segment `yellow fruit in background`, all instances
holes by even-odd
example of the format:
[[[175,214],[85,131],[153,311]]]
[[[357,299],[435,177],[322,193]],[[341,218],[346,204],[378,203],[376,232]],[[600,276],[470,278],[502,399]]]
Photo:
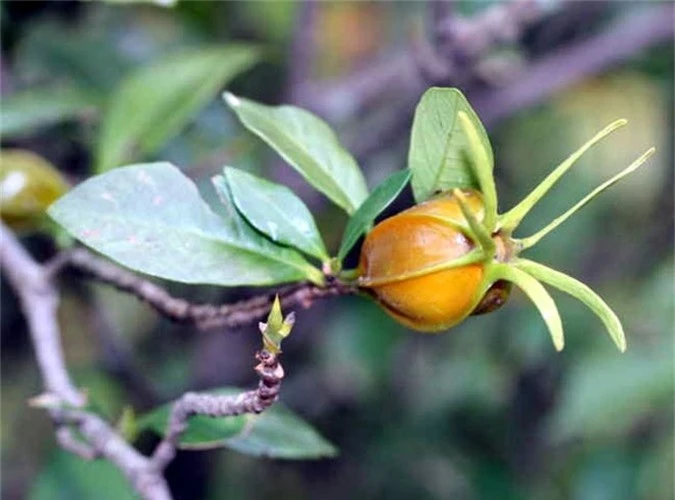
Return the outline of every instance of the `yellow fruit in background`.
[[[29,151],[14,149],[0,150],[0,214],[2,221],[14,229],[21,230],[36,229],[40,224],[45,211],[52,203],[69,189],[68,183],[53,165],[43,158]]]

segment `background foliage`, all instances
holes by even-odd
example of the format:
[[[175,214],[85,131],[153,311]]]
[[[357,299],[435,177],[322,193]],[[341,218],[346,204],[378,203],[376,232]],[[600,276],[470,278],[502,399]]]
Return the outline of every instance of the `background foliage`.
[[[353,297],[330,300],[299,313],[293,336],[283,347],[288,378],[282,390],[282,401],[317,427],[341,452],[336,458],[312,462],[260,460],[228,450],[181,452],[167,474],[177,498],[343,498],[498,498],[667,499],[673,497],[673,207],[673,46],[659,46],[549,97],[544,103],[516,112],[488,130],[492,140],[501,203],[508,208],[596,130],[618,117],[628,117],[630,126],[583,158],[579,166],[524,223],[523,234],[531,233],[652,144],[659,155],[637,175],[614,188],[531,252],[531,256],[594,285],[624,320],[629,346],[627,354],[618,354],[595,317],[571,299],[560,297],[567,339],[567,349],[556,355],[537,313],[519,293],[497,314],[470,319],[445,336],[424,336],[405,331],[370,302]],[[290,185],[310,207],[332,255],[338,250],[347,216],[310,192],[303,180],[244,128],[215,95],[224,82],[234,94],[274,104],[290,99],[287,83],[297,56],[290,47],[299,7],[292,2],[180,2],[172,8],[92,2],[2,2],[2,146],[27,148],[48,158],[75,183],[122,160],[166,160],[180,166],[212,198],[207,180],[228,165]],[[61,315],[67,359],[79,383],[110,420],[117,420],[128,403],[141,412],[191,389],[253,384],[252,355],[259,338],[255,328],[205,333],[167,323],[130,297],[71,276],[64,283]],[[40,387],[21,314],[13,295],[2,290],[2,494],[7,498],[123,498],[127,490],[105,464],[84,464],[56,449],[47,417],[24,404]],[[335,3],[323,3],[312,31],[317,50],[311,69],[312,78],[339,78],[406,44],[411,25],[425,21],[426,3]],[[616,17],[639,7],[628,2],[579,12],[575,23],[559,22],[559,33],[527,32],[524,45],[532,54],[555,49]],[[408,138],[406,133],[359,157],[371,188],[405,165]],[[112,113],[124,91],[153,98],[172,95],[171,113],[140,116],[122,108]],[[195,301],[231,301],[252,294],[252,290],[171,285],[171,291]],[[357,122],[371,120],[373,136],[379,124],[375,113],[346,114],[331,121],[343,141],[354,145]],[[208,46],[192,58],[194,73],[173,72],[160,62]],[[50,241],[35,235],[26,241],[37,256],[46,258],[55,251]],[[236,48],[248,44],[237,55],[241,74],[229,73],[217,62]],[[200,78],[200,65],[221,67],[220,81]],[[409,187],[390,212],[412,203]],[[128,146],[120,132],[140,134],[143,139]],[[472,13],[488,5],[468,2],[458,7]]]

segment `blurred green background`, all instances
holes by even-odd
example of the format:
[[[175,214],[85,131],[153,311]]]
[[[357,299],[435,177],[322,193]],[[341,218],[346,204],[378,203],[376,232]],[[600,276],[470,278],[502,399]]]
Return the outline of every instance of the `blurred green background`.
[[[657,499],[673,499],[674,282],[673,241],[673,51],[672,38],[566,87],[490,126],[502,211],[524,196],[546,173],[604,125],[623,116],[630,124],[588,154],[523,224],[523,235],[539,228],[653,144],[659,151],[645,168],[598,199],[528,254],[593,286],[618,313],[624,323],[629,347],[623,356],[616,350],[599,321],[578,303],[557,293],[567,339],[565,351],[556,354],[537,310],[518,292],[496,313],[467,320],[447,334],[427,336],[405,331],[366,299],[352,297],[328,300],[298,312],[296,330],[283,349],[287,376],[281,398],[341,450],[338,458],[313,462],[258,460],[228,450],[181,452],[166,472],[176,498],[314,498]],[[2,146],[27,149],[46,157],[75,184],[91,175],[98,123],[116,86],[131,72],[173,52],[190,47],[248,41],[262,49],[262,59],[227,85],[233,92],[268,103],[294,102],[321,110],[322,88],[327,99],[334,84],[407,46],[415,30],[428,25],[431,6],[424,2],[321,2],[311,22],[301,19],[301,6],[294,2],[178,2],[173,6],[121,2],[2,2]],[[129,403],[140,413],[191,389],[254,384],[253,355],[259,338],[254,326],[235,331],[202,332],[168,323],[132,298],[73,274],[64,275],[60,316],[67,359],[73,376],[112,422]],[[13,293],[2,288],[2,498],[127,498],[129,491],[117,473],[105,463],[84,464],[55,448],[51,425],[43,412],[25,406],[42,389],[22,316]],[[311,207],[332,252],[338,247],[346,218],[313,193],[257,139],[246,133],[216,95],[178,134],[150,157],[174,162],[202,186],[227,163],[290,184]],[[608,28],[615,19],[659,6],[658,2],[546,2],[550,11],[505,50],[524,59],[548,54]],[[404,132],[383,137],[377,147],[358,155],[371,188],[390,173],[405,166],[410,113]],[[388,102],[385,95],[379,108],[326,117],[349,146],[368,133],[377,137]],[[226,302],[252,295],[256,290],[168,285],[170,291],[194,301]],[[23,240],[38,259],[54,255],[55,245],[45,236],[31,235]],[[298,68],[297,32],[311,35],[312,55],[306,68]],[[455,15],[476,15],[499,2],[456,2]],[[314,86],[312,101],[293,81],[301,69]],[[413,199],[407,192],[392,210],[402,209]],[[147,452],[154,444],[150,436],[138,445]]]

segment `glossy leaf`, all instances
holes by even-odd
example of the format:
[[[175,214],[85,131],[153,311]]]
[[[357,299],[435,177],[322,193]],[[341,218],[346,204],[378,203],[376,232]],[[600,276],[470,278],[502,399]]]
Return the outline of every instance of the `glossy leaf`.
[[[626,341],[624,331],[620,321],[612,309],[589,287],[583,283],[565,274],[538,263],[525,259],[519,259],[516,263],[517,267],[542,282],[552,286],[572,296],[582,302],[595,314],[600,318],[612,339],[620,351],[624,352],[626,348]]]
[[[249,455],[283,459],[316,459],[336,456],[338,452],[336,448],[307,423],[281,404],[275,402],[275,405],[261,414],[248,416],[251,427],[249,432],[244,432],[227,440],[225,444],[227,447]]]
[[[223,447],[225,440],[245,431],[248,419],[247,415],[241,415],[216,418],[197,414],[189,419],[187,428],[180,437],[179,447],[190,449],[206,449]],[[144,430],[149,429],[160,435],[164,436],[171,409],[171,403],[159,407],[147,414],[142,416],[137,422],[138,430]],[[232,391],[233,395],[239,391]]]
[[[354,158],[343,148],[334,132],[326,123],[308,111],[292,106],[267,106],[227,93],[223,97],[246,127],[262,139],[275,150],[313,186],[350,214],[358,208],[368,195],[364,178]]]
[[[142,68],[122,82],[113,96],[104,116],[96,156],[96,168],[99,173],[116,167],[131,159],[138,159],[153,153],[169,139],[180,131],[194,116],[227,82],[252,65],[258,56],[254,48],[243,45],[232,45],[225,47],[200,48],[178,54],[173,54],[147,67]]]
[[[334,456],[338,451],[308,424],[280,403],[275,403],[272,407],[257,415],[250,414],[230,417],[216,417],[196,416],[189,419],[187,428],[181,437],[179,447],[186,449],[205,449],[227,447],[249,455],[288,459],[313,459]],[[139,428],[152,430],[160,435],[164,434],[170,411],[172,405],[166,404],[139,419]],[[235,395],[241,393],[242,389],[224,388],[212,392],[223,395]]]
[[[478,136],[478,142],[491,170],[494,164],[493,155],[488,137],[480,120],[460,91],[453,88],[440,88],[434,87],[425,92],[416,108],[411,136],[411,141],[408,159],[408,165],[412,173],[412,185],[414,197],[417,202],[425,201],[438,192],[456,188],[478,188],[479,184],[466,155],[469,141],[460,123],[459,112],[463,111],[473,124]]]
[[[387,208],[400,193],[409,181],[411,176],[410,170],[406,169],[395,173],[378,185],[358,209],[350,218],[346,227],[338,253],[338,260],[343,260],[360,237],[371,228],[373,223],[376,218],[383,210]]]
[[[134,270],[169,280],[230,286],[275,284],[309,279],[318,282],[322,279],[321,273],[307,262],[295,251],[277,246],[234,217],[222,218],[215,214],[201,198],[194,184],[175,167],[167,162],[134,165],[114,170],[85,181],[50,207],[49,214],[76,238],[112,259]]]
[[[224,174],[229,186],[235,204],[240,213],[247,219],[250,224],[274,241],[297,249],[320,260],[324,261],[329,258],[325,246],[311,214],[303,202],[289,189],[282,185],[274,183],[232,167],[225,167]]]
[[[2,105],[0,109],[0,138],[5,139],[24,135],[35,132],[37,129],[86,115],[95,111],[98,104],[96,100],[88,94],[78,89],[65,87],[65,88],[36,89],[3,97]]]

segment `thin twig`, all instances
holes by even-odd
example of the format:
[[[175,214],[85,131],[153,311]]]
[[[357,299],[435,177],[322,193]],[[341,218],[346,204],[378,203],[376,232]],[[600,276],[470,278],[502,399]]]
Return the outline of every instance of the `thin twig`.
[[[601,73],[613,65],[631,58],[648,48],[673,39],[675,28],[673,24],[674,8],[671,3],[652,7],[639,14],[627,15],[600,33],[574,45],[564,47],[539,59],[524,69],[521,75],[510,84],[500,88],[488,90],[472,96],[472,102],[486,125],[492,125],[516,111],[541,102],[551,95],[578,82],[589,75]]]
[[[201,393],[185,393],[173,406],[169,419],[165,439],[156,447],[152,460],[157,468],[162,469],[174,458],[180,437],[186,428],[189,417],[195,415],[205,415],[213,417],[233,416],[248,413],[258,414],[272,405],[277,399],[282,380],[284,376],[284,371],[278,360],[278,356],[266,350],[262,350],[255,355],[259,363],[255,368],[260,378],[258,389],[231,396],[217,395]]]
[[[56,439],[61,447],[85,459],[104,458],[119,468],[133,487],[143,498],[153,500],[167,500],[172,497],[161,473],[175,455],[180,436],[186,427],[188,418],[196,414],[219,417],[262,412],[277,400],[284,372],[277,355],[265,349],[255,354],[258,364],[255,369],[260,379],[257,389],[232,396],[220,396],[208,394],[186,393],[177,401],[172,409],[166,435],[150,458],[139,453],[113,428],[97,415],[85,409],[85,397],[75,387],[70,379],[65,366],[56,314],[58,295],[52,283],[52,276],[69,263],[86,263],[85,267],[88,271],[99,272],[102,278],[144,298],[175,306],[174,299],[160,288],[82,249],[63,253],[47,266],[41,266],[34,261],[9,229],[0,223],[0,264],[10,283],[17,292],[27,319],[46,393],[31,400],[31,405],[46,408],[56,427]],[[316,292],[306,286],[288,291],[286,298],[296,304],[313,300]],[[269,309],[266,296],[248,300],[257,308]]]
[[[274,293],[266,293],[236,303],[223,305],[195,304],[183,299],[171,296],[168,292],[156,284],[92,253],[84,248],[76,248],[60,253],[48,266],[49,272],[52,276],[68,265],[84,272],[95,279],[110,284],[123,291],[130,293],[148,304],[164,316],[176,322],[193,323],[200,329],[223,328],[233,328],[251,324],[263,319],[268,312],[276,294],[280,297],[282,307],[289,308],[300,306],[308,309],[314,301],[324,298],[356,293],[356,288],[335,280],[322,287],[307,283],[286,287]]]
[[[305,82],[302,86],[303,104],[332,121],[342,121],[355,115],[360,110],[367,108],[372,102],[384,100],[389,104],[392,98],[398,102],[407,101],[415,102],[421,93],[430,83],[425,76],[436,78],[442,73],[445,77],[443,84],[472,81],[471,72],[476,68],[473,62],[495,45],[517,39],[526,27],[543,17],[545,11],[532,0],[515,0],[507,4],[487,8],[469,19],[463,19],[453,13],[447,18],[434,23],[437,27],[435,31],[443,41],[441,46],[425,46],[418,37],[413,37],[409,46],[381,61],[374,61],[363,69],[334,82]],[[438,64],[445,64],[447,68],[439,68]],[[439,52],[432,56],[430,50]],[[461,74],[456,71],[461,66]]]
[[[85,399],[72,383],[65,366],[56,314],[58,295],[51,282],[49,273],[32,259],[10,230],[0,223],[0,266],[18,295],[27,321],[43,384],[49,397],[41,399],[55,399],[58,404],[46,405],[57,428],[57,438],[61,446],[84,457],[101,456],[116,465],[143,498],[155,500],[171,499],[168,487],[160,472],[154,468],[150,460],[137,451],[117,434],[115,430],[98,416],[82,409]],[[72,424],[86,441],[76,444],[68,430]]]

